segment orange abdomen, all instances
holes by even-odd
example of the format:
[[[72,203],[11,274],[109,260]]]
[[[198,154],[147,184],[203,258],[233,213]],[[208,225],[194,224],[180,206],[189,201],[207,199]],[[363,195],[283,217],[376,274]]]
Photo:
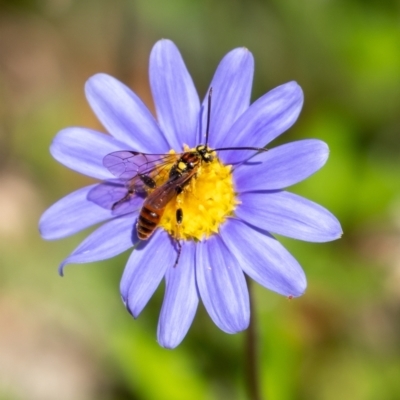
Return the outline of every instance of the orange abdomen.
[[[139,239],[143,240],[147,240],[152,234],[159,224],[161,218],[164,212],[164,208],[160,209],[156,209],[148,205],[143,205],[138,218],[137,227],[137,232]]]

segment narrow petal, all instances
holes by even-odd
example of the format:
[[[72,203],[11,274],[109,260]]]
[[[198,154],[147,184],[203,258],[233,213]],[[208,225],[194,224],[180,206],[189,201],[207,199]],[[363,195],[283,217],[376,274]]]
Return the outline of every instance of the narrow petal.
[[[87,81],[85,89],[87,98],[93,110],[103,125],[112,136],[126,144],[126,150],[132,149],[141,152],[163,153],[168,151],[169,147],[164,137],[155,120],[148,109],[135,93],[134,93],[126,86],[111,76],[104,74],[96,74]]]
[[[289,82],[270,91],[253,103],[243,115],[236,121],[227,134],[227,142],[229,146],[236,147],[248,146],[255,147],[263,147],[292,126],[297,119],[302,107],[303,101],[303,92],[299,85],[295,82]],[[244,151],[233,150],[231,151],[224,151],[220,153],[222,160],[226,163],[233,164],[242,161],[249,156],[249,151]]]
[[[334,215],[321,206],[309,200],[291,193],[283,191],[277,191],[275,192],[250,192],[239,195],[239,199],[241,202],[240,206],[236,209],[235,213],[240,219],[269,232],[301,240],[313,242],[325,242],[334,240],[340,238],[342,234],[342,230],[339,222]]]
[[[94,131],[89,129],[77,127],[62,129],[56,136],[51,144],[50,151],[53,157],[62,164],[76,171],[91,177],[103,180],[112,178],[114,176],[103,166],[103,158],[109,153],[126,148],[126,145],[111,136]]]
[[[133,246],[138,240],[136,232],[136,223],[137,213],[114,219],[104,224],[85,239],[61,264],[59,269],[60,275],[63,275],[63,269],[66,264],[79,263],[85,263],[103,260],[113,257],[125,251]]]
[[[212,88],[211,111],[211,116],[209,132],[209,143],[213,148],[226,147],[231,138],[226,136],[233,123],[249,108],[254,69],[254,60],[250,51],[245,48],[238,48],[229,52],[221,61],[215,73],[210,86]],[[201,129],[202,135],[198,141],[204,144],[207,125],[208,101],[208,91],[202,105],[202,122]]]
[[[261,190],[272,190],[281,189],[297,183],[305,179],[320,169],[325,163],[329,155],[329,151],[328,147],[324,142],[317,140],[302,140],[280,146],[259,154],[246,163],[240,165],[235,171],[235,179],[237,188],[242,192]]]
[[[167,268],[173,266],[176,260],[177,252],[169,236],[165,231],[158,229],[148,241],[142,241],[132,253],[125,268],[121,281],[120,288],[122,298],[128,309],[133,316],[137,318],[155,291],[165,274]]]
[[[41,234],[44,239],[51,240],[63,238],[76,233],[88,227],[111,218],[112,216],[111,211],[102,208],[87,199],[88,193],[97,185],[90,185],[71,193],[54,204],[43,213],[39,223],[39,229]]]
[[[276,239],[269,235],[258,231],[250,227],[241,221],[234,219],[229,219],[221,229],[221,236],[231,253],[246,274],[263,286],[278,293],[283,295],[296,297],[302,295],[306,288],[306,277],[301,267],[298,263],[291,255]]]
[[[218,236],[213,236],[197,245],[196,275],[199,293],[207,311],[214,322],[220,329],[228,333],[235,333],[243,330],[248,327],[250,316],[249,296],[246,282],[242,271],[237,260],[228,250],[225,245]]]
[[[172,41],[164,39],[157,42],[153,48],[150,57],[150,65],[149,69],[150,83],[157,113],[159,124],[172,148],[178,151],[182,150],[183,143],[192,147],[196,145],[196,134],[200,107],[200,103],[198,95],[191,77],[186,67],[178,49]]]
[[[158,341],[161,346],[168,348],[174,348],[180,344],[190,327],[196,312],[199,300],[196,284],[195,271],[195,248],[196,244],[192,242],[185,242],[182,247],[182,252],[179,260],[179,264],[175,267],[171,266],[167,269],[166,276],[166,287],[165,294],[158,325]]]

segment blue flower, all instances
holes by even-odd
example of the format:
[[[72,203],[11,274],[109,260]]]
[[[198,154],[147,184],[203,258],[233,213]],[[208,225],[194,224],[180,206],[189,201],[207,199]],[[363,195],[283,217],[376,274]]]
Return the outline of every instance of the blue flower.
[[[143,200],[139,195],[131,197],[125,212],[117,213],[92,199],[91,195],[103,185],[113,185],[117,177],[103,165],[103,158],[113,152],[127,150],[142,153],[169,153],[172,149],[178,153],[204,143],[207,118],[208,100],[200,101],[194,85],[176,46],[170,40],[161,40],[155,44],[150,57],[150,83],[157,115],[157,121],[140,99],[128,88],[112,77],[101,73],[92,77],[86,83],[86,96],[93,110],[110,135],[85,128],[73,127],[59,131],[51,146],[51,153],[55,159],[71,169],[104,182],[77,190],[57,202],[44,213],[40,222],[40,232],[45,239],[60,239],[99,223],[104,223],[87,237],[61,264],[60,272],[67,263],[85,263],[111,258],[135,246],[123,273],[120,288],[123,302],[134,317],[138,317],[164,277],[166,284],[165,295],[158,326],[158,341],[163,347],[174,348],[182,341],[192,323],[200,298],[216,326],[228,333],[235,333],[246,329],[250,320],[249,298],[245,274],[267,288],[285,296],[301,296],[306,289],[306,278],[299,264],[271,234],[276,234],[311,242],[323,242],[338,239],[342,233],[340,224],[330,212],[315,203],[283,190],[313,174],[325,164],[329,151],[325,143],[318,140],[302,140],[279,146],[260,153],[251,152],[252,158],[247,162],[242,161],[250,156],[248,150],[218,150],[216,162],[202,164],[197,174],[169,206],[161,223],[149,240],[141,241],[137,238],[136,224]],[[272,90],[250,105],[250,97],[254,65],[252,54],[246,48],[237,48],[228,53],[219,64],[210,86],[213,90],[208,145],[211,149],[231,147],[263,147],[291,127],[299,115],[303,102],[303,92],[296,82],[290,82]],[[179,198],[185,222],[178,227],[172,216]],[[126,188],[117,181],[115,185],[122,195]],[[178,239],[181,244],[180,258],[176,266]]]

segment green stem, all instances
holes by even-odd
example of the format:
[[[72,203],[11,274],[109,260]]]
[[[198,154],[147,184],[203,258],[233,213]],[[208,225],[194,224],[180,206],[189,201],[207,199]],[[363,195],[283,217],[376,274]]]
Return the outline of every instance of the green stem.
[[[250,324],[246,332],[245,342],[246,376],[247,386],[250,400],[266,400],[261,398],[260,381],[260,376],[258,354],[259,354],[258,347],[258,341],[257,326],[256,315],[254,307],[253,290],[253,282],[249,279],[247,280],[249,291],[250,305],[251,315],[250,320]]]

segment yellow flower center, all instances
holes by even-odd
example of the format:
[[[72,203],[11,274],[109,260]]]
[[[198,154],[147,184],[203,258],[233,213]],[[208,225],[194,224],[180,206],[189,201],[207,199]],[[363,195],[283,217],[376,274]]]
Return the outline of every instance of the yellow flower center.
[[[160,226],[164,229],[173,237],[178,240],[193,240],[200,241],[207,238],[211,235],[218,232],[220,225],[225,221],[227,217],[232,216],[238,202],[235,194],[232,176],[232,169],[230,165],[223,165],[213,152],[213,157],[212,161],[201,161],[196,173],[190,180],[181,193],[177,195],[176,199],[168,203],[160,222]],[[182,215],[182,219],[179,224],[177,220],[177,210],[181,209]],[[195,151],[194,148],[188,151]]]

